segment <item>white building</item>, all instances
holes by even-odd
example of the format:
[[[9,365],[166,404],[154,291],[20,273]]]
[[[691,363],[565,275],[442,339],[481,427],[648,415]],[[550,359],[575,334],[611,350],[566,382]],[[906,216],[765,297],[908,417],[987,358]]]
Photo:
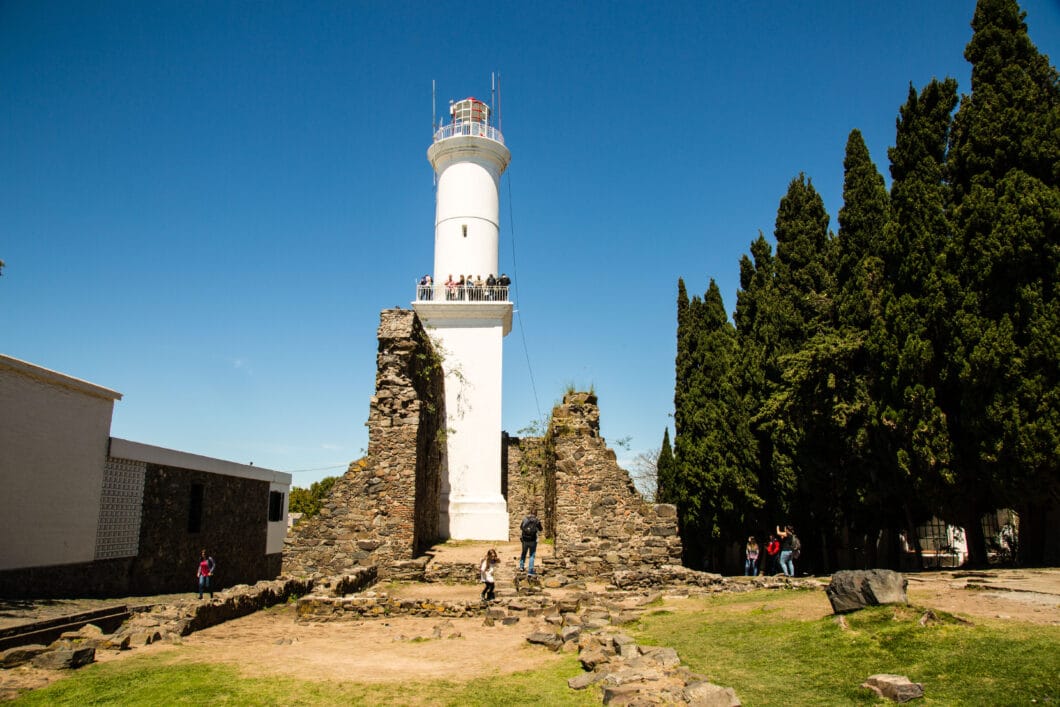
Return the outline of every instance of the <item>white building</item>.
[[[502,339],[511,331],[512,309],[507,287],[445,286],[450,279],[499,277],[498,266],[499,217],[499,179],[511,160],[500,131],[490,124],[490,109],[485,103],[469,97],[450,106],[451,123],[438,128],[427,154],[437,176],[433,288],[419,288],[413,307],[427,329],[441,357],[445,376],[447,420],[445,474],[439,499],[440,533],[454,539],[508,540],[508,513],[501,486]]]
[[[113,404],[123,396],[116,391],[26,362],[0,353],[0,485],[8,502],[0,520],[0,597],[113,596],[191,591],[200,548],[216,556],[222,570],[216,580],[223,586],[274,578],[280,571],[291,474],[110,437]]]

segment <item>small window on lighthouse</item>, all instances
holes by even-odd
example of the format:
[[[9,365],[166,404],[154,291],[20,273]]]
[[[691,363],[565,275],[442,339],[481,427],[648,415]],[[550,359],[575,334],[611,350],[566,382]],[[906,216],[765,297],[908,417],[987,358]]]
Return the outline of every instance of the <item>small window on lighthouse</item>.
[[[467,226],[468,225],[464,224],[461,226],[462,230],[463,237],[467,238]]]

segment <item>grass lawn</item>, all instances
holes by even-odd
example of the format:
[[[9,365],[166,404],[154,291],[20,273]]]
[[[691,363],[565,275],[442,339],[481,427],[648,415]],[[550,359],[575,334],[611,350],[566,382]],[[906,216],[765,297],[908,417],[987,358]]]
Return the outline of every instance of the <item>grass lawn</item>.
[[[919,623],[926,610],[914,607],[879,607],[847,615],[844,629],[831,613],[820,591],[759,591],[661,602],[628,629],[641,644],[673,646],[687,666],[718,684],[733,687],[745,706],[886,704],[860,685],[872,673],[898,673],[924,685],[926,695],[917,705],[1060,705],[1060,627],[984,620],[972,626],[936,610],[937,620]],[[506,675],[454,676],[453,680],[373,684],[244,675],[233,665],[207,662],[190,663],[176,651],[93,665],[47,687],[21,696],[15,705],[160,705],[183,704],[289,705],[600,705],[600,690],[570,691],[566,680],[582,671],[575,655],[566,654],[539,670]]]
[[[113,705],[145,706],[193,704],[257,705],[268,707],[279,705],[507,705],[600,705],[599,690],[571,691],[565,681],[583,670],[574,655],[568,655],[546,669],[492,677],[479,677],[466,682],[444,681],[376,684],[306,681],[283,677],[242,677],[236,667],[218,664],[175,664],[168,655],[133,658],[91,666],[45,688],[28,693],[11,703],[15,705]]]
[[[925,610],[912,607],[877,607],[846,615],[846,630],[828,613],[800,610],[800,603],[820,604],[818,592],[778,592],[765,590],[676,602],[649,613],[633,629],[640,643],[673,646],[688,666],[718,684],[734,687],[744,706],[873,704],[880,701],[871,691],[858,687],[868,676],[878,673],[898,673],[924,685],[925,698],[915,704],[978,705],[1060,704],[1060,627],[1018,623],[970,625],[937,611],[939,621],[919,625]]]

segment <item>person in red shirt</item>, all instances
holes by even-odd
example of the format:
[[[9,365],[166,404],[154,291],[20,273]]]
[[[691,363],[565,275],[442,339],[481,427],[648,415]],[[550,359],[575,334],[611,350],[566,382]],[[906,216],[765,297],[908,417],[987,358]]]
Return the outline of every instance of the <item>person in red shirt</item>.
[[[767,553],[766,564],[763,574],[770,575],[776,574],[778,570],[777,562],[781,547],[779,540],[775,534],[771,534],[770,539],[766,546],[766,555]]]
[[[197,571],[198,587],[198,598],[202,600],[204,589],[209,592],[211,598],[213,598],[213,593],[210,581],[214,571],[215,565],[213,558],[207,555],[205,549],[201,549],[200,560]]]

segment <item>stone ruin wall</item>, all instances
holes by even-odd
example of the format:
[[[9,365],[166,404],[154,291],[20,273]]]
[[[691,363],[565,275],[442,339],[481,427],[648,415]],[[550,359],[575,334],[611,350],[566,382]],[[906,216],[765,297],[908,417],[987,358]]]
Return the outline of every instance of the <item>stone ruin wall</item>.
[[[509,517],[509,539],[516,542],[521,538],[520,525],[522,520],[529,511],[536,509],[544,524],[549,522],[551,514],[546,513],[545,484],[544,466],[546,450],[545,440],[540,437],[506,437],[504,442],[507,453],[507,483],[506,498]],[[554,537],[554,531],[546,527],[546,537]]]
[[[539,545],[539,556],[553,556],[551,564],[568,576],[577,577],[611,576],[617,571],[643,571],[681,564],[682,547],[678,532],[676,507],[669,504],[651,504],[644,500],[599,433],[599,409],[596,397],[591,393],[571,392],[553,410],[549,428],[544,438],[511,439],[508,450],[509,506],[513,541],[518,539],[518,525],[526,510],[512,504],[513,499],[532,499],[537,503],[548,537],[554,540],[552,552]]]
[[[323,576],[342,574],[357,566],[376,565],[381,576],[387,576],[392,567],[415,557],[438,539],[438,505],[442,474],[442,452],[445,411],[443,375],[440,362],[421,323],[411,310],[394,309],[381,311],[378,339],[376,391],[370,402],[368,451],[365,459],[352,465],[335,484],[319,515],[304,520],[289,531],[284,547],[283,572],[288,575]]]
[[[445,405],[442,366],[420,321],[412,311],[396,309],[381,312],[375,394],[370,401],[368,455],[337,480],[319,514],[292,527],[284,544],[283,573],[298,576],[332,576],[350,572],[353,567],[375,565],[381,577],[397,577],[408,571],[423,573],[423,551],[438,539],[438,505],[443,469]],[[617,571],[649,570],[680,564],[681,550],[675,506],[645,502],[599,433],[599,410],[596,397],[589,393],[569,393],[554,409],[545,437],[507,438],[505,448],[510,540],[519,541],[519,524],[528,510],[536,507],[554,547],[540,544],[538,555],[569,577],[611,576]]]

